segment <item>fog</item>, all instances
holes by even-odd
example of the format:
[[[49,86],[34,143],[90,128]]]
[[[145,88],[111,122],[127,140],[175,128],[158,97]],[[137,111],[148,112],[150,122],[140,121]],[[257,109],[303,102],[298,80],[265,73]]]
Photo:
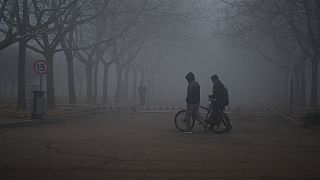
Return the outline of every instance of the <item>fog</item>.
[[[76,101],[70,101],[68,63],[61,44],[53,49],[60,49],[53,54],[53,67],[54,95],[47,82],[43,85],[48,93],[49,103],[66,104],[70,103],[106,105],[119,105],[130,106],[138,104],[137,87],[141,80],[145,82],[147,89],[147,106],[161,105],[172,106],[184,106],[185,102],[187,82],[184,76],[189,72],[193,72],[201,87],[201,104],[207,104],[207,96],[212,93],[212,84],[210,77],[214,74],[218,75],[229,91],[230,107],[237,107],[251,108],[259,106],[278,106],[287,107],[289,103],[289,81],[294,75],[293,64],[300,56],[299,46],[292,40],[279,39],[284,45],[293,43],[296,49],[291,52],[292,64],[279,59],[269,37],[261,31],[248,32],[259,36],[253,38],[239,37],[232,27],[240,22],[240,26],[249,22],[246,15],[231,22],[229,17],[236,7],[222,1],[195,1],[163,2],[163,14],[158,14],[149,10],[141,11],[136,19],[131,18],[136,14],[134,10],[123,13],[119,11],[119,20],[117,26],[114,30],[110,24],[118,19],[108,20],[109,14],[97,20],[90,20],[74,27],[74,38],[84,38],[78,47],[69,47],[73,54],[73,68]],[[19,49],[17,40],[1,50],[1,103],[16,103],[18,95],[18,74]],[[43,59],[49,61],[45,49],[38,51],[46,44],[40,45],[41,36],[33,36],[27,43],[26,73],[22,75],[28,85],[39,85],[39,76],[33,70],[33,64],[36,60]],[[107,87],[104,87],[104,65],[102,59],[111,61],[115,56],[112,48],[129,41],[135,44],[116,61],[108,65]],[[308,105],[311,95],[311,63],[306,60],[306,69],[304,73],[306,77],[305,94],[305,101]],[[135,6],[129,3],[125,7],[120,3],[113,4],[113,9],[136,8],[142,4],[139,3]],[[255,46],[259,46],[269,59],[264,56],[261,52],[247,45],[249,40]],[[285,64],[288,76],[283,76],[285,70],[274,64],[273,59],[276,63]],[[90,84],[86,75],[89,66],[92,70]],[[54,41],[56,34],[49,31],[49,41]],[[144,39],[140,50],[135,55],[140,39]],[[93,25],[98,21],[101,23],[104,19],[106,26]],[[104,51],[102,57],[95,60],[100,51]],[[158,1],[151,1],[146,6],[152,7],[152,3],[158,3]],[[126,64],[126,59],[134,58],[134,60]],[[134,25],[129,28],[125,27],[132,22]],[[119,66],[121,70],[121,81],[119,77]],[[6,29],[5,22],[2,22],[3,29]],[[277,28],[269,30],[277,33]],[[99,42],[99,38],[107,40]],[[119,26],[119,21],[125,25]],[[66,32],[66,42],[69,36]],[[257,12],[266,13],[258,9]],[[108,44],[106,49],[103,44]],[[89,13],[93,9],[87,9]],[[7,35],[3,32],[3,38]],[[94,49],[100,49],[96,53]],[[78,56],[84,56],[83,60]],[[232,31],[234,35],[229,35]]]
[[[320,179],[320,135],[319,130],[320,120],[319,97],[320,81],[320,0],[0,0],[0,179],[113,179],[123,180],[166,179],[305,179]]]
[[[212,83],[210,77],[217,73],[229,91],[230,102],[231,106],[243,106],[247,107],[275,105],[278,97],[277,93],[278,89],[275,89],[274,80],[278,78],[277,69],[269,63],[265,61],[254,52],[247,49],[229,46],[220,40],[214,38],[208,33],[199,33],[195,29],[188,39],[165,41],[152,50],[152,53],[145,57],[147,59],[158,59],[154,56],[163,56],[155,72],[157,77],[156,80],[156,94],[148,96],[150,105],[184,105],[185,102],[187,82],[184,76],[189,72],[194,72],[196,79],[201,85],[202,104],[207,104],[207,95],[212,93]],[[55,66],[60,68],[55,71],[56,77],[55,85],[60,88],[57,89],[57,98],[62,102],[66,100],[67,90],[67,85],[65,79],[67,71],[65,61],[63,56],[59,54],[55,61]],[[115,74],[115,67],[112,67],[110,71],[111,76],[109,77],[110,85],[110,98],[112,99],[115,92],[116,79]],[[98,94],[102,96],[102,79],[103,71],[100,65],[99,73]],[[78,80],[77,85],[78,93],[85,97],[85,90],[81,91],[85,86],[85,82]],[[76,64],[76,70],[80,75],[84,74],[85,70],[80,64]],[[163,48],[164,45],[167,48],[164,56],[157,48]],[[130,91],[132,91],[132,77],[129,82],[131,82]],[[85,101],[84,97],[81,101]],[[147,83],[150,80],[146,79]]]

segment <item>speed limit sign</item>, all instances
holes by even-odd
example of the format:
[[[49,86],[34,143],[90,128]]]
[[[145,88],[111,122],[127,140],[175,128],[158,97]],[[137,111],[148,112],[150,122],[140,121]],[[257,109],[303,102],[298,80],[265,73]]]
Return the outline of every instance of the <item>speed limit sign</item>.
[[[40,75],[45,74],[46,74],[48,70],[48,66],[47,61],[43,60],[37,60],[34,64],[34,65],[33,67],[35,72]]]

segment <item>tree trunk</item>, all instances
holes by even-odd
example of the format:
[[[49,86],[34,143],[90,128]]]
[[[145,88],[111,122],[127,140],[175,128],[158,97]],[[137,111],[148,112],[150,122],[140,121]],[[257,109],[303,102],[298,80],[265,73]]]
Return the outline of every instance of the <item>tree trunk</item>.
[[[132,92],[132,99],[136,99],[137,95],[137,76],[138,72],[135,70],[133,70],[133,77]]]
[[[68,82],[68,90],[69,104],[76,104],[76,95],[75,91],[74,76],[73,58],[73,57],[71,52],[69,55],[66,55],[67,63]]]
[[[312,64],[312,72],[311,89],[311,93],[310,106],[316,108],[318,104],[318,93],[317,95],[318,91],[317,93],[318,85],[318,63],[319,65],[318,58],[316,57],[314,58],[313,58],[311,62]]]
[[[25,85],[25,72],[26,54],[26,42],[25,40],[21,40],[19,43],[19,52],[18,71],[18,93],[17,102],[17,106],[16,110],[26,110],[26,104]]]
[[[16,84],[15,85],[15,80],[11,80],[11,88],[10,97],[12,98],[13,97]]]
[[[289,94],[289,75],[286,71],[283,75],[282,82],[282,95],[281,99],[282,103],[285,107],[288,107],[289,103],[288,104]]]
[[[130,74],[129,68],[125,68],[125,77],[123,87],[123,93],[124,91],[123,97],[128,98],[129,96],[129,72]]]
[[[141,72],[141,80],[139,81],[145,81],[145,71],[143,69]]]
[[[301,93],[300,89],[301,91],[300,76],[300,68],[298,64],[295,64],[294,67],[294,104],[296,107],[300,107],[301,103],[300,101],[301,99]]]
[[[156,93],[156,74],[153,73],[151,76],[152,76],[151,83],[152,83],[151,86],[152,90],[151,88],[151,97],[154,98]]]
[[[147,81],[146,84],[146,103],[148,101],[149,104],[150,100],[151,98],[152,100],[151,95],[151,80],[149,76],[147,74],[148,78],[146,81]]]
[[[93,96],[93,104],[96,104],[97,102],[97,98],[98,94],[97,96],[98,90],[98,67],[99,63],[98,63],[94,66],[94,70],[93,83],[93,91],[94,89]]]
[[[294,86],[293,82],[294,84],[293,77],[291,77],[290,82],[290,98],[289,99],[290,103],[289,101],[290,108],[290,112],[293,112],[294,100]]]
[[[282,104],[282,98],[281,100],[282,94],[282,92],[283,88],[282,90],[283,79],[282,74],[279,74],[278,82],[277,85],[278,83],[278,88],[276,89],[278,89],[276,93],[277,105],[279,108]]]
[[[301,94],[300,98],[301,96],[300,102],[302,107],[306,106],[306,72],[305,61],[303,61],[303,62],[300,68],[301,68],[300,72],[301,86]]]
[[[70,50],[65,50],[64,52],[66,59],[67,65],[68,83],[68,90],[69,104],[76,104],[76,96],[74,80],[74,73],[73,58],[72,51]],[[61,44],[63,48],[67,48],[65,47],[67,46],[63,47],[62,42]]]
[[[7,93],[10,80],[9,77],[8,77],[5,82],[4,85],[4,89],[3,98],[4,96],[6,100],[7,99],[8,101],[9,97],[8,99],[8,94]]]
[[[148,100],[151,100],[153,97],[152,98],[153,94],[152,96],[153,92],[153,74],[150,72],[147,73],[148,78],[147,83],[147,88]]]
[[[3,94],[3,86],[1,84],[3,84],[3,81],[1,77],[0,79],[0,85],[1,85],[0,88],[0,99],[4,98],[3,97],[2,92]]]
[[[109,69],[109,65],[107,63],[103,63],[104,67],[103,85],[103,99],[102,97],[103,104],[107,104],[108,102],[108,83]]]
[[[48,108],[51,109],[55,109],[56,105],[55,100],[54,86],[54,82],[53,61],[53,53],[48,53],[44,55],[48,63],[47,83],[47,100]]]
[[[117,77],[117,82],[115,96],[115,102],[119,102],[120,100],[121,85],[122,83],[122,73],[123,69],[121,65],[119,64],[116,65]]]
[[[83,88],[83,81],[80,81],[79,87],[78,90],[79,88],[78,95],[78,101],[82,101],[81,100]]]
[[[86,70],[86,79],[87,83],[86,92],[86,101],[88,104],[92,104],[93,102],[93,86],[92,71],[93,68],[92,65],[87,64],[86,66],[85,64]]]

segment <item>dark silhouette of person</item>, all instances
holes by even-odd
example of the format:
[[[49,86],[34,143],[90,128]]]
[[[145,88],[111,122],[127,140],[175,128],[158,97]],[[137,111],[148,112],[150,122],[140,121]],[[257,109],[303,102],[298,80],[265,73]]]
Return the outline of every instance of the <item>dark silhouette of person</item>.
[[[192,133],[191,130],[191,117],[193,117],[197,120],[203,125],[205,132],[207,131],[207,124],[199,112],[200,94],[200,87],[199,83],[195,81],[195,78],[193,73],[191,72],[189,72],[185,77],[188,82],[187,93],[186,101],[187,105],[186,120],[187,125],[185,134],[186,133]]]
[[[229,103],[228,90],[220,80],[218,76],[218,75],[214,74],[211,78],[213,85],[212,92],[214,93],[208,97],[216,100],[213,101],[212,107],[213,105],[213,110],[216,112],[224,112],[225,108],[225,106],[229,105]],[[230,121],[228,117],[227,120],[230,126],[229,127],[231,130],[232,126]]]
[[[138,88],[138,92],[140,99],[140,105],[145,105],[146,97],[146,90],[147,92],[146,86],[145,86],[143,81],[141,81],[139,86]]]

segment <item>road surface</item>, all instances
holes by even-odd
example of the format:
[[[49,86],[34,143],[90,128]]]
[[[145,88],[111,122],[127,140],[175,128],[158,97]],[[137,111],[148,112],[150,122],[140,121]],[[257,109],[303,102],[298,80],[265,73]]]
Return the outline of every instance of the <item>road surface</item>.
[[[0,179],[91,179],[118,179],[125,180],[134,179],[138,180],[149,179],[202,179],[285,179],[320,178],[320,132],[312,129],[306,129],[296,126],[285,120],[275,117],[256,117],[249,115],[243,115],[232,117],[234,130],[230,133],[222,134],[205,134],[200,126],[195,127],[192,134],[182,134],[175,129],[173,122],[173,114],[168,113],[138,114],[134,115],[111,113],[106,113],[61,121],[56,123],[25,127],[6,128],[0,129]]]

